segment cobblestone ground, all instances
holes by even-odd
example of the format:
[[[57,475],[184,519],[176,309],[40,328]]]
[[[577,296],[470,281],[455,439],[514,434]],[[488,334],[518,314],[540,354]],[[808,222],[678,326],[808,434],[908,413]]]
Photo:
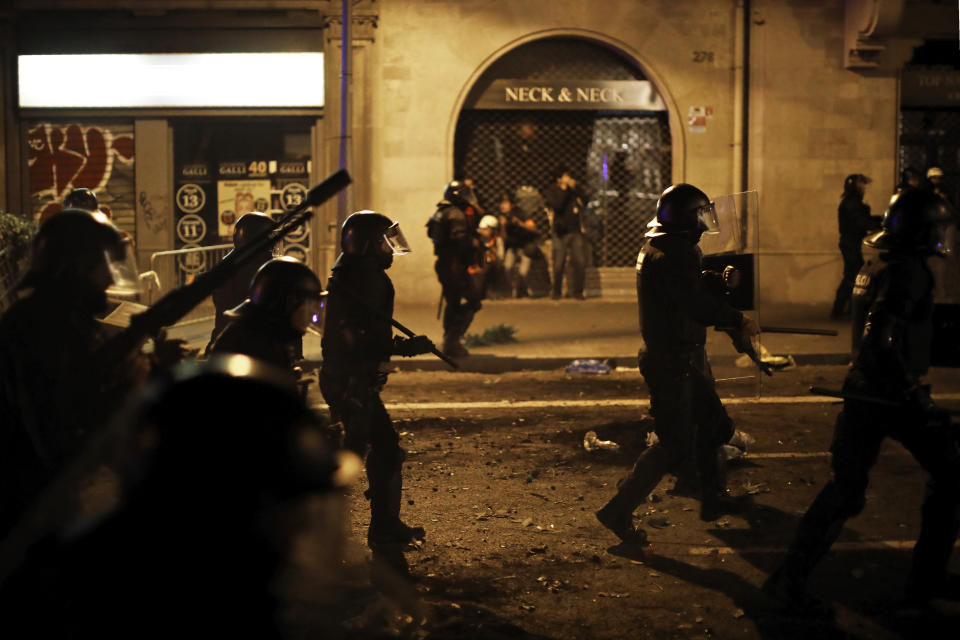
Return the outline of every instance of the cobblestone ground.
[[[669,476],[635,514],[653,542],[645,551],[621,544],[592,515],[613,493],[616,482],[643,447],[651,423],[644,405],[645,391],[636,370],[620,369],[607,376],[566,375],[563,371],[476,374],[405,372],[392,375],[384,394],[407,452],[403,518],[427,528],[426,542],[406,554],[411,578],[401,580],[372,560],[364,545],[368,513],[363,476],[346,498],[344,561],[331,570],[328,545],[308,534],[300,543],[296,565],[282,583],[286,604],[284,620],[290,637],[567,638],[850,638],[940,637],[960,621],[960,605],[938,601],[924,610],[901,606],[901,591],[918,527],[925,477],[905,449],[888,441],[873,473],[865,512],[850,523],[812,578],[811,592],[836,604],[837,615],[828,621],[785,616],[759,589],[793,535],[798,519],[828,478],[828,448],[838,404],[808,396],[810,384],[839,388],[843,366],[795,367],[767,380],[758,401],[755,380],[735,380],[751,373],[743,369],[715,369],[719,389],[738,428],[754,438],[745,457],[732,465],[728,483],[734,494],[751,494],[753,503],[743,514],[705,523],[699,520],[696,500],[671,495]],[[960,407],[960,378],[955,371],[935,370],[930,378],[946,406]],[[588,430],[619,445],[618,450],[585,451],[583,441]],[[955,554],[951,567],[960,570],[960,554]],[[315,390],[310,400],[323,407]]]

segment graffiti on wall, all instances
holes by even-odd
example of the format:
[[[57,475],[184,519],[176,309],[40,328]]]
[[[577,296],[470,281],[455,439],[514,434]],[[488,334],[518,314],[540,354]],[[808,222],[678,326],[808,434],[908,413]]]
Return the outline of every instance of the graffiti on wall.
[[[27,139],[30,188],[34,206],[34,213],[41,221],[60,210],[63,199],[72,189],[84,187],[93,190],[102,201],[119,200],[111,206],[116,216],[118,204],[127,209],[120,193],[126,194],[126,185],[111,190],[109,185],[119,165],[128,168],[127,175],[132,181],[132,166],[134,159],[134,141],[131,124],[117,126],[47,123],[39,123],[29,129]],[[121,192],[106,198],[104,190]],[[132,198],[129,207],[132,212]]]

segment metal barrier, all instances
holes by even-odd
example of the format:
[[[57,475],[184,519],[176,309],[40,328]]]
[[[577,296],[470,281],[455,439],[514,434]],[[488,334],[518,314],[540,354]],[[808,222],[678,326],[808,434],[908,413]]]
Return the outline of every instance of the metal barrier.
[[[164,251],[151,254],[150,269],[157,275],[153,285],[148,289],[141,298],[148,305],[154,303],[167,293],[177,288],[191,283],[197,276],[208,271],[222,260],[233,248],[232,243]],[[208,297],[174,326],[179,326],[211,320],[215,314],[212,298]]]

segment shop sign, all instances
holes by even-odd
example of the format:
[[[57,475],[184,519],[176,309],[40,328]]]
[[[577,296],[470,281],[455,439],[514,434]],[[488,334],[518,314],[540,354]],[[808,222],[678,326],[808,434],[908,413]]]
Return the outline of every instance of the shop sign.
[[[469,108],[482,109],[520,109],[627,110],[664,111],[666,107],[650,81],[600,81],[578,80],[566,82],[562,81],[548,81],[500,79],[494,81]]]
[[[305,186],[298,182],[291,182],[282,187],[281,194],[281,205],[285,211],[291,211],[301,204],[307,194],[307,190]]]
[[[902,71],[901,82],[901,106],[908,107],[960,107],[960,71],[949,69],[906,68]]]
[[[188,183],[179,187],[176,194],[176,202],[181,211],[188,214],[194,214],[200,211],[205,206],[206,200],[206,194],[202,187],[196,184]]]
[[[181,166],[180,176],[183,178],[187,179],[208,178],[208,168],[206,164],[189,164]]]
[[[222,178],[242,178],[247,176],[247,166],[245,162],[220,162],[218,170],[219,176]]]
[[[309,161],[286,161],[284,162],[279,162],[277,172],[281,176],[305,176],[309,174]]]
[[[206,270],[207,266],[207,259],[205,251],[192,251],[182,253],[177,256],[178,265],[181,271],[187,274],[196,274]],[[183,246],[182,249],[200,249],[200,245],[191,243]]]
[[[206,222],[199,216],[194,214],[190,214],[182,217],[177,221],[176,230],[178,238],[185,244],[191,244],[199,242],[206,235]]]

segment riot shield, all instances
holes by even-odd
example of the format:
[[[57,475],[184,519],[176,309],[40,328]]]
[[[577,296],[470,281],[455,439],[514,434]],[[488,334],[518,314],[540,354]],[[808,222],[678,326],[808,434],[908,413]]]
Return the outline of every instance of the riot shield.
[[[758,225],[759,215],[758,196],[755,190],[716,197],[714,202],[719,228],[717,233],[704,233],[699,243],[703,256],[704,283],[727,302],[760,323],[758,303],[759,263],[757,251],[759,232]],[[725,397],[736,396],[760,395],[763,375],[749,353],[739,352],[726,332],[712,330],[708,336],[708,348],[719,392]],[[765,352],[760,339],[755,339],[752,345],[755,355],[762,359]]]

